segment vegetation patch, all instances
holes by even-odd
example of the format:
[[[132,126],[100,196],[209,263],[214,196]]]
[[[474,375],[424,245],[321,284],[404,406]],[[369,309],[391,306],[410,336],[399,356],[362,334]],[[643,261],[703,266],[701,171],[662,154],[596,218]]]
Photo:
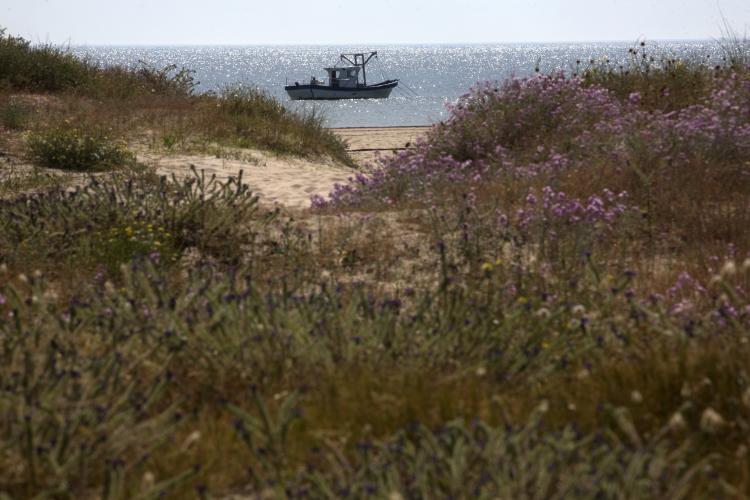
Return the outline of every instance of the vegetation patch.
[[[162,226],[158,226],[142,221],[136,221],[127,225],[112,227],[107,231],[102,231],[94,234],[92,240],[92,251],[95,261],[105,267],[108,276],[117,276],[122,265],[126,265],[138,257],[147,257],[157,264],[176,262],[180,255],[174,236]]]
[[[110,170],[125,166],[134,162],[134,155],[128,151],[122,142],[113,140],[102,132],[85,130],[71,127],[60,127],[41,130],[30,133],[27,140],[31,160],[39,166],[64,170],[86,172],[94,172]]]
[[[0,241],[5,263],[13,269],[37,269],[65,275],[69,279],[86,279],[86,270],[94,275],[102,265],[106,272],[100,277],[119,281],[120,267],[135,258],[147,257],[157,265],[172,266],[186,249],[194,249],[205,257],[228,263],[236,261],[254,237],[251,222],[256,218],[257,198],[245,186],[237,184],[236,180],[225,183],[198,175],[181,182],[169,182],[149,175],[126,173],[95,181],[71,191],[60,188],[17,197],[0,205],[3,220]],[[66,266],[59,267],[59,261],[67,263],[74,272],[66,275]],[[54,257],[56,264],[47,260]]]
[[[0,106],[0,125],[5,128],[11,130],[23,130],[28,124],[30,119],[31,111],[28,107],[21,103],[11,101]]]
[[[11,130],[44,130],[39,134],[50,135],[33,142],[32,153],[46,165],[54,166],[54,157],[66,157],[64,164],[74,164],[76,169],[89,168],[70,158],[84,156],[85,163],[90,163],[90,151],[105,147],[95,130],[106,130],[108,136],[122,138],[129,142],[146,143],[157,149],[192,151],[210,151],[217,147],[262,149],[280,154],[303,156],[327,156],[348,165],[353,165],[344,145],[333,133],[325,128],[323,117],[316,113],[300,114],[291,112],[275,99],[254,87],[232,86],[215,93],[195,95],[196,82],[193,71],[173,65],[158,68],[142,63],[136,67],[100,66],[76,57],[67,50],[49,45],[36,45],[0,31],[0,102],[13,100],[19,92],[54,92],[56,106],[46,106],[45,113],[27,113],[27,108],[13,104],[0,105],[0,124]],[[71,136],[75,128],[95,137],[77,144]],[[66,122],[74,125],[55,132],[48,130]],[[114,150],[93,151],[109,158]],[[52,143],[53,151],[45,152],[44,142]]]
[[[127,98],[142,94],[178,95],[183,96],[191,93],[195,85],[191,71],[170,66],[159,69],[144,64],[135,71],[118,67],[102,68],[86,60],[80,59],[67,50],[51,45],[32,45],[29,41],[17,36],[7,35],[5,29],[0,28],[0,83],[13,89],[35,92],[49,92],[74,91],[99,97],[112,97]]]
[[[218,97],[217,113],[213,118],[212,134],[219,142],[228,143],[237,147],[251,147],[271,150],[289,154],[299,154],[303,152],[314,155],[328,154],[351,165],[345,150],[345,145],[330,132],[325,129],[323,117],[313,111],[308,114],[301,115],[290,112],[279,102],[257,88],[238,86],[231,86],[223,90]]]

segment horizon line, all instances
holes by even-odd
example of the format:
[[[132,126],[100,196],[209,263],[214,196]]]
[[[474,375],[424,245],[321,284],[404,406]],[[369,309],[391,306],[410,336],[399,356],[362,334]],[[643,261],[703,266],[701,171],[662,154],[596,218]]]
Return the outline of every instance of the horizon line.
[[[713,43],[733,40],[726,38],[638,38],[634,40],[618,39],[577,40],[523,41],[441,42],[324,42],[309,43],[287,42],[259,42],[201,43],[182,43],[178,42],[160,43],[129,43],[125,42],[109,43],[88,42],[84,43],[75,43],[68,42],[57,44],[53,42],[31,42],[35,44],[49,44],[80,48],[85,47],[246,47],[259,46],[300,47],[353,46],[369,45],[374,46],[421,46],[425,45],[452,46],[512,45],[530,44],[534,45],[555,44],[595,44],[599,43],[638,44],[644,41],[648,43],[673,42],[706,42]]]

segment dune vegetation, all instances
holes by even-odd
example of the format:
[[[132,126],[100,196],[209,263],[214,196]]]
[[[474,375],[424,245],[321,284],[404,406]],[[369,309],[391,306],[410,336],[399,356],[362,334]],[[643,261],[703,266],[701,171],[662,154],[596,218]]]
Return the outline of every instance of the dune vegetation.
[[[183,181],[157,176],[147,168],[127,166],[68,189],[46,171],[32,178],[4,177],[0,201],[0,494],[15,498],[742,498],[750,494],[750,66],[741,45],[719,67],[652,57],[639,45],[626,67],[582,66],[577,74],[553,74],[478,85],[451,107],[451,118],[434,125],[424,140],[357,172],[327,197],[314,197],[310,211],[268,210],[238,177],[223,183],[197,172]],[[161,134],[158,146],[179,127],[179,147],[198,147],[202,140],[302,153],[345,154],[344,149],[312,118],[296,118],[260,95],[191,96],[189,87],[171,96],[141,85],[142,73],[123,72],[128,82],[116,97],[97,95],[95,79],[111,77],[51,48],[35,49],[9,36],[0,39],[0,69],[6,60],[26,64],[16,51],[54,51],[61,66],[50,82],[77,82],[52,88],[3,74],[0,107],[4,146],[27,152],[38,163],[57,154],[92,166],[85,148],[107,143],[108,161],[128,165],[127,145],[146,128]],[[285,137],[283,146],[239,133],[263,117],[275,116],[266,136]],[[82,142],[68,130],[106,127],[103,143]],[[42,105],[62,111],[40,112],[23,106],[44,96]],[[187,74],[157,72],[178,87]]]
[[[35,155],[43,142],[58,141],[59,149],[76,152],[87,148],[87,144],[97,142],[110,149],[119,142],[146,147],[153,151],[214,151],[218,148],[257,148],[280,154],[308,156],[329,156],[343,163],[351,163],[343,144],[323,126],[322,117],[311,113],[305,116],[289,112],[278,102],[255,87],[230,86],[217,93],[195,94],[196,82],[192,71],[174,66],[156,68],[143,63],[133,69],[114,66],[103,67],[76,57],[65,49],[50,45],[38,46],[0,30],[0,124],[7,130],[39,134]],[[0,146],[14,151],[17,141],[7,139]],[[61,168],[74,168],[74,164],[63,162]]]

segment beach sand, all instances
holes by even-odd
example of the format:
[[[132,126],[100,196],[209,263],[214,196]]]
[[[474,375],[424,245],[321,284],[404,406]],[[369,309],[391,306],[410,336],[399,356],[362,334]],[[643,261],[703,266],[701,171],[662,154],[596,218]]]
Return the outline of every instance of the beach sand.
[[[258,151],[244,151],[235,158],[222,158],[215,155],[177,155],[161,156],[144,152],[138,159],[156,167],[158,173],[180,177],[192,175],[190,168],[192,164],[198,171],[204,170],[207,175],[216,175],[220,180],[236,175],[243,170],[243,179],[265,204],[280,204],[288,207],[301,208],[309,207],[312,194],[326,196],[333,188],[334,184],[346,182],[356,171],[330,160],[282,157]],[[388,127],[384,128],[344,128],[332,129],[337,135],[346,141],[352,157],[359,166],[373,160],[377,153],[386,155],[404,148],[427,131],[429,127]]]
[[[411,126],[409,127],[399,127],[335,128],[331,129],[334,133],[346,141],[351,156],[359,165],[373,160],[378,152],[383,155],[401,150],[412,145],[417,138],[424,135],[430,127],[421,127]]]

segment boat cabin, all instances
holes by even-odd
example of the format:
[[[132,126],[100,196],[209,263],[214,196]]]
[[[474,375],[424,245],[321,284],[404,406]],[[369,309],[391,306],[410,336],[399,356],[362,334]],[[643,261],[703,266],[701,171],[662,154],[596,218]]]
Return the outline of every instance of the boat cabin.
[[[359,73],[361,69],[360,67],[335,67],[333,68],[324,68],[328,74],[329,82],[329,86],[335,88],[357,88],[359,83]]]

